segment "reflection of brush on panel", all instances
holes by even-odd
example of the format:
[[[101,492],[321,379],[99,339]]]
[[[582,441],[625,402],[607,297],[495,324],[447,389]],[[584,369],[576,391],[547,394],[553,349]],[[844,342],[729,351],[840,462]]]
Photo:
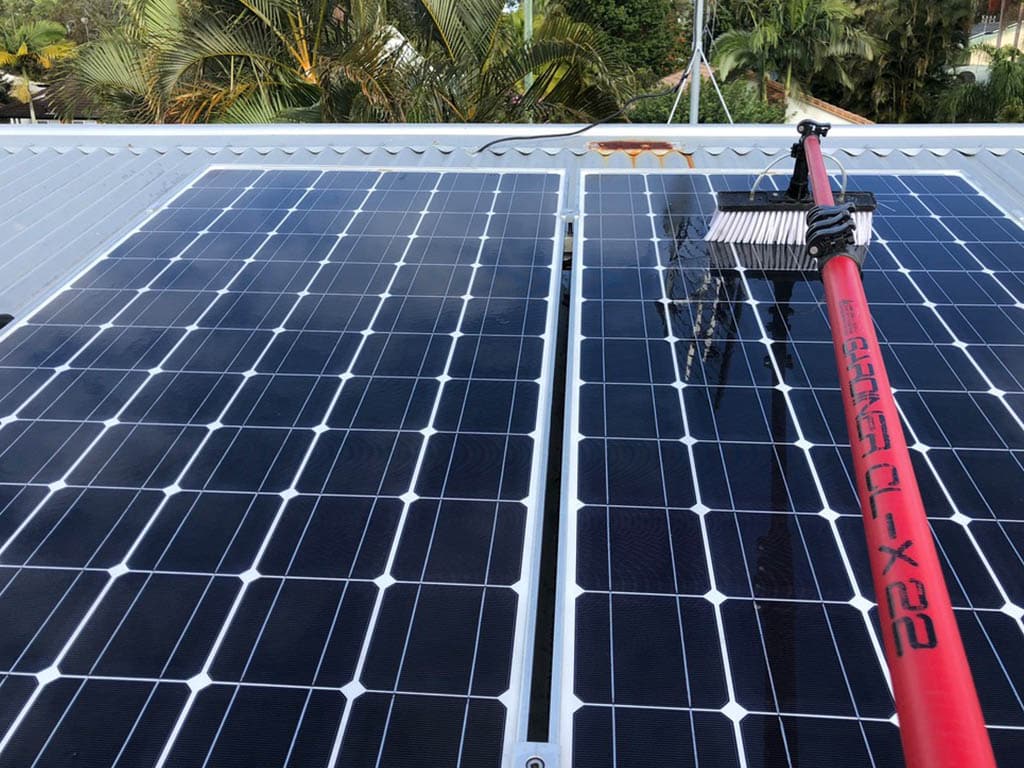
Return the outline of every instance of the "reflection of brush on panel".
[[[887,662],[891,673],[907,768],[995,768],[994,758],[907,447],[862,284],[860,270],[864,254],[854,250],[868,241],[862,217],[874,201],[851,199],[836,206],[819,144],[830,127],[805,120],[798,127],[802,138],[792,152],[797,161],[794,179],[808,178],[815,205],[806,211],[806,254],[787,268],[804,269],[810,257],[821,275],[831,328],[876,594]],[[708,237],[722,243],[733,237],[743,243],[798,244],[802,241],[792,224],[793,210],[770,210],[775,200],[727,193],[719,199],[747,210],[721,212]],[[779,265],[781,253],[774,250],[763,257],[731,246],[738,265],[746,268],[759,261]],[[792,197],[803,199],[798,186]],[[760,216],[775,219],[767,225]]]
[[[737,341],[741,314],[747,306],[743,285],[730,253],[728,261],[718,262],[711,248],[700,239],[704,230],[703,217],[684,216],[669,224],[667,231],[672,238],[664,278],[664,294],[668,301],[666,305],[658,304],[658,312],[665,312],[666,334],[678,337],[683,343],[681,376],[685,383],[702,382],[711,386],[723,383],[726,378],[734,346]]]

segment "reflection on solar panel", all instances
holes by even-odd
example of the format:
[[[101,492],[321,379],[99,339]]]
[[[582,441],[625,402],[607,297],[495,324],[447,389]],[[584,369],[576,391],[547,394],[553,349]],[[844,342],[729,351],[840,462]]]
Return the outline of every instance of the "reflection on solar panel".
[[[743,189],[749,176],[584,174],[581,264],[574,275],[566,521],[561,731],[567,766],[900,766],[899,740],[880,647],[859,509],[846,458],[848,446],[820,283],[810,275],[764,271],[732,252],[710,254],[702,240],[716,189]],[[959,176],[856,176],[856,186],[876,192],[880,205],[864,278],[901,410],[982,704],[1000,764],[1016,765],[1024,747],[1024,661],[1020,652],[1024,598],[1024,314],[1024,233]]]
[[[541,497],[562,242],[555,242],[562,175],[553,173],[358,172],[254,169],[209,171],[0,343],[0,764],[7,766],[129,766],[496,765],[516,738]]]

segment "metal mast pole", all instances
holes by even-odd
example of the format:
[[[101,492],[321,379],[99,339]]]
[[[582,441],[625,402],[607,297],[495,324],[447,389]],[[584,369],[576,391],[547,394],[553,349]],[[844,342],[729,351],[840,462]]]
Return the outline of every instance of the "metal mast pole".
[[[690,70],[690,114],[689,121],[691,125],[699,124],[699,106],[702,75],[703,47],[704,19],[704,0],[696,0],[693,30],[694,30],[694,50]]]

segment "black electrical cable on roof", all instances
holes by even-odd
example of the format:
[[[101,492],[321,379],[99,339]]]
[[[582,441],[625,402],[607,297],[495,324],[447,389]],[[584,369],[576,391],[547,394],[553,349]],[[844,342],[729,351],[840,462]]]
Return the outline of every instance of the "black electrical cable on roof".
[[[582,134],[598,126],[606,123],[625,113],[631,106],[643,100],[659,98],[677,93],[686,79],[688,73],[688,69],[682,75],[678,83],[672,87],[661,91],[638,95],[626,101],[620,109],[610,115],[589,124],[581,128],[566,132],[548,134],[528,135],[516,135],[495,139],[479,147],[474,154],[478,154],[500,143],[512,141],[529,140],[534,141],[543,139],[566,138]]]

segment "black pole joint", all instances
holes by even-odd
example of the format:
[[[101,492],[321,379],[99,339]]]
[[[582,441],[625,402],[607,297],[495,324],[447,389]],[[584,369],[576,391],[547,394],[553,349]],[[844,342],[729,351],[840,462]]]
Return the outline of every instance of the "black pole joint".
[[[826,137],[832,126],[830,123],[822,123],[809,119],[804,119],[797,126],[797,130],[801,137],[801,143],[809,136],[813,135],[822,138]]]
[[[786,197],[795,202],[810,202],[809,175],[804,146],[804,142],[808,136],[826,137],[832,125],[828,123],[820,123],[806,118],[798,124],[797,129],[800,135],[800,140],[792,145],[791,155],[796,161],[791,181],[786,193]]]
[[[855,223],[853,217],[853,206],[848,203],[829,206],[815,206],[808,211],[806,219],[808,226],[806,241],[806,254],[817,260],[818,270],[823,270],[826,263],[831,259],[840,255],[848,256],[862,266],[864,255],[861,249],[855,249]]]

